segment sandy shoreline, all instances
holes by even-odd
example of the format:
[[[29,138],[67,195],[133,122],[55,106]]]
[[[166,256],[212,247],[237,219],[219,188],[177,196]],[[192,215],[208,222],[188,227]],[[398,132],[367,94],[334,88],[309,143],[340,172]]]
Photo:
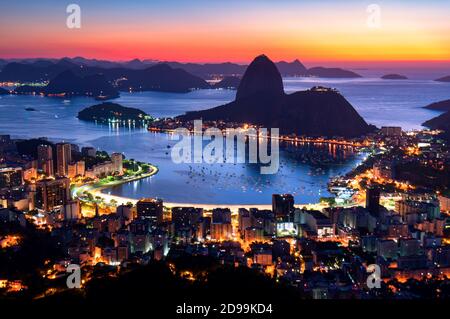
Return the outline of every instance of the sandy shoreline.
[[[76,188],[73,192],[73,197],[78,197],[78,194],[88,191],[94,198],[99,197],[103,199],[105,203],[109,203],[114,200],[117,205],[132,203],[134,206],[139,199],[126,197],[104,193],[108,190],[123,184],[147,178],[150,178],[158,173],[158,168],[155,166],[150,164],[153,171],[145,175],[121,181],[115,181],[109,184],[101,185],[84,185]],[[205,210],[211,210],[215,208],[229,208],[233,213],[237,213],[239,208],[243,208],[247,209],[254,208],[261,210],[272,210],[272,204],[216,204],[196,203],[168,202],[163,200],[164,206],[168,208],[179,207],[191,207],[202,208]],[[310,209],[320,209],[326,207],[326,205],[317,203],[315,204],[296,204],[295,207],[306,207]]]

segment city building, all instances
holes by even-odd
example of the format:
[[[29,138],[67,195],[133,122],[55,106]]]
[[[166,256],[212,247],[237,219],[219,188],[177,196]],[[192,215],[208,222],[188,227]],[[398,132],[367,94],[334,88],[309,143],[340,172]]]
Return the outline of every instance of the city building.
[[[216,223],[212,222],[210,226],[210,234],[211,240],[215,241],[219,241],[228,240],[232,239],[232,227],[231,223]]]
[[[354,230],[358,230],[365,229],[371,232],[373,232],[377,224],[377,218],[369,212],[366,208],[358,206],[359,207],[353,207],[341,209],[339,215],[338,220],[338,224],[348,229]]]
[[[54,177],[54,163],[52,159],[50,159],[43,163],[42,164],[42,172],[48,177]]]
[[[42,170],[47,176],[52,176],[54,175],[53,170],[53,151],[52,146],[43,144],[37,146],[37,154],[38,168]],[[49,166],[51,163],[51,169]]]
[[[271,246],[267,244],[263,244],[257,243],[251,245],[251,251],[253,255],[253,263],[258,265],[265,266],[269,266],[273,264],[273,259]]]
[[[82,156],[89,157],[95,157],[97,152],[95,148],[93,147],[82,147],[81,152]]]
[[[116,209],[116,214],[121,218],[127,221],[127,222],[125,223],[130,222],[135,218],[137,214],[136,209],[137,208],[132,205],[118,205]]]
[[[66,176],[68,173],[68,166],[71,162],[71,155],[72,149],[71,144],[67,143],[58,143],[57,145],[56,143],[57,157],[57,174],[60,176]]]
[[[442,212],[450,212],[450,196],[446,194],[440,194],[438,198],[440,204],[440,208]]]
[[[10,153],[11,152],[15,152],[16,150],[16,145],[12,139],[11,141],[10,135],[0,135],[0,154]]]
[[[373,175],[377,178],[386,179],[391,180],[395,178],[393,163],[389,161],[378,161],[373,164]]]
[[[376,216],[378,216],[380,211],[380,189],[377,187],[368,187],[366,190],[366,209],[372,214]]]
[[[311,210],[300,210],[296,212],[298,223],[300,226],[301,231],[299,231],[300,235],[306,237],[317,237],[319,238],[333,236],[335,235],[335,226],[328,217],[319,211]]]
[[[424,218],[433,219],[439,218],[441,214],[440,213],[439,201],[420,201],[405,199],[407,200],[402,200],[396,201],[395,205],[395,209],[403,218],[409,224],[413,224],[419,221]],[[423,218],[421,218],[420,214],[424,214]],[[410,218],[412,214],[415,218]]]
[[[81,208],[80,204],[78,200],[68,200],[63,206],[62,212],[64,216],[64,220],[67,221],[73,221],[78,220],[81,216]]]
[[[249,227],[245,229],[244,234],[244,238],[245,242],[250,243],[256,242],[260,242],[264,241],[264,232],[263,228],[259,227]]]
[[[243,208],[239,208],[238,213],[238,223],[239,231],[240,231],[242,235],[246,229],[252,225],[251,220],[250,212],[247,209]]]
[[[275,234],[276,230],[276,223],[284,223],[283,219],[280,221],[276,222],[273,212],[270,210],[260,210],[255,208],[251,208],[250,210],[251,226],[258,227],[262,227],[266,236],[272,236]]]
[[[401,256],[410,256],[419,255],[422,253],[421,248],[421,244],[419,240],[412,238],[409,238],[405,239],[401,239],[400,241],[399,254]]]
[[[31,181],[37,179],[38,175],[38,173],[37,168],[33,167],[32,167],[25,169],[23,172],[23,179],[26,181]]]
[[[68,168],[67,177],[72,178],[73,178],[76,176],[84,176],[85,174],[85,162],[83,161],[76,161],[78,162],[68,164]]]
[[[92,166],[90,169],[85,170],[85,176],[93,179],[99,177],[103,177],[114,174],[113,166],[112,162],[108,161]]]
[[[175,230],[181,229],[186,227],[190,228],[197,225],[199,221],[203,214],[203,210],[201,208],[187,207],[172,207],[172,223],[174,226]]]
[[[9,167],[7,168],[0,168],[0,189],[5,188],[12,188],[21,186],[23,183],[23,172],[22,168],[18,167],[14,168]]]
[[[67,203],[70,199],[70,180],[67,178],[59,178],[57,179],[47,179],[41,180],[36,183],[36,187],[35,204],[36,208],[40,209],[47,212],[57,208],[60,208]]]
[[[224,208],[214,208],[212,212],[212,223],[231,223],[231,210],[227,208],[223,209]]]
[[[370,252],[372,253],[377,251],[377,237],[373,235],[368,235],[364,236],[361,236],[361,248],[362,248],[364,252]]]
[[[398,255],[398,244],[393,240],[387,240],[379,239],[377,243],[377,255],[387,260],[393,260],[397,259]]]
[[[137,217],[141,219],[148,219],[155,223],[161,223],[163,220],[163,204],[162,200],[150,198],[145,198],[147,199],[142,199],[138,201],[136,205],[137,213]]]
[[[400,127],[386,126],[382,126],[381,129],[381,134],[385,136],[391,136],[400,137],[402,134],[402,128]]]
[[[113,172],[119,174],[120,176],[123,172],[123,155],[120,153],[113,153],[111,154],[112,170]]]
[[[73,178],[77,175],[77,171],[76,164],[74,163],[70,163],[69,165],[68,163],[67,170],[67,177],[72,178]]]
[[[82,176],[86,175],[85,174],[85,161],[84,161],[81,160],[76,162],[76,169],[77,175]]]
[[[275,215],[275,218],[278,220],[283,219],[281,220],[285,220],[289,219],[289,215],[293,212],[294,208],[294,197],[290,194],[273,194],[272,197],[272,210]]]

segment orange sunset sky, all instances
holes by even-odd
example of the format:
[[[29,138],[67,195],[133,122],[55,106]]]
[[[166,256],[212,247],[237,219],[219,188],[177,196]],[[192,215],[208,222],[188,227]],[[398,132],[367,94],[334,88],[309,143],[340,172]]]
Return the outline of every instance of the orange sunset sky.
[[[292,60],[298,58],[302,61],[312,63],[321,61],[357,63],[367,61],[434,61],[438,63],[450,60],[450,1],[377,1],[381,11],[380,28],[369,27],[367,7],[372,1],[293,1],[288,0],[209,1],[194,0],[190,1],[73,1],[81,7],[81,29],[69,29],[66,25],[66,6],[71,2],[42,0],[44,1],[6,1],[2,6],[0,14],[0,58],[50,57],[77,56],[112,60],[149,59],[206,62],[230,61],[237,62],[249,62],[256,54],[264,53],[276,60]]]

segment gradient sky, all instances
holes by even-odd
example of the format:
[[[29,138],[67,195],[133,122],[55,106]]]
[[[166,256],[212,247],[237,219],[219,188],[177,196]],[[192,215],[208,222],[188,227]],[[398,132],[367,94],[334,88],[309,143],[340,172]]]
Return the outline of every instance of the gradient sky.
[[[123,1],[101,0],[65,0],[13,1],[2,0],[0,6],[0,57],[5,58],[80,56],[114,60],[127,60],[132,58],[206,62],[224,61],[247,62],[260,53],[265,53],[275,60],[292,60],[296,58],[308,63],[323,61],[352,61],[356,63],[368,61],[450,61],[450,0],[416,1],[412,0],[368,1],[361,0],[344,1],[258,0],[223,1],[205,0],[131,0]],[[82,29],[67,29],[66,24],[66,5],[76,3],[82,7]],[[381,28],[375,29],[367,27],[367,5],[375,3],[381,7]]]

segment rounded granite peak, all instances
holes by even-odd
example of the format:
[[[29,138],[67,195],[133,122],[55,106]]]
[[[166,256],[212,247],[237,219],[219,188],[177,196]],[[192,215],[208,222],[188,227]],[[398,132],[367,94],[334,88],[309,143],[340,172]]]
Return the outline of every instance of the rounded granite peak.
[[[237,91],[236,100],[253,96],[257,94],[270,95],[283,95],[284,91],[282,79],[281,75],[276,66],[266,55],[263,54],[256,57],[247,68],[243,76]]]

